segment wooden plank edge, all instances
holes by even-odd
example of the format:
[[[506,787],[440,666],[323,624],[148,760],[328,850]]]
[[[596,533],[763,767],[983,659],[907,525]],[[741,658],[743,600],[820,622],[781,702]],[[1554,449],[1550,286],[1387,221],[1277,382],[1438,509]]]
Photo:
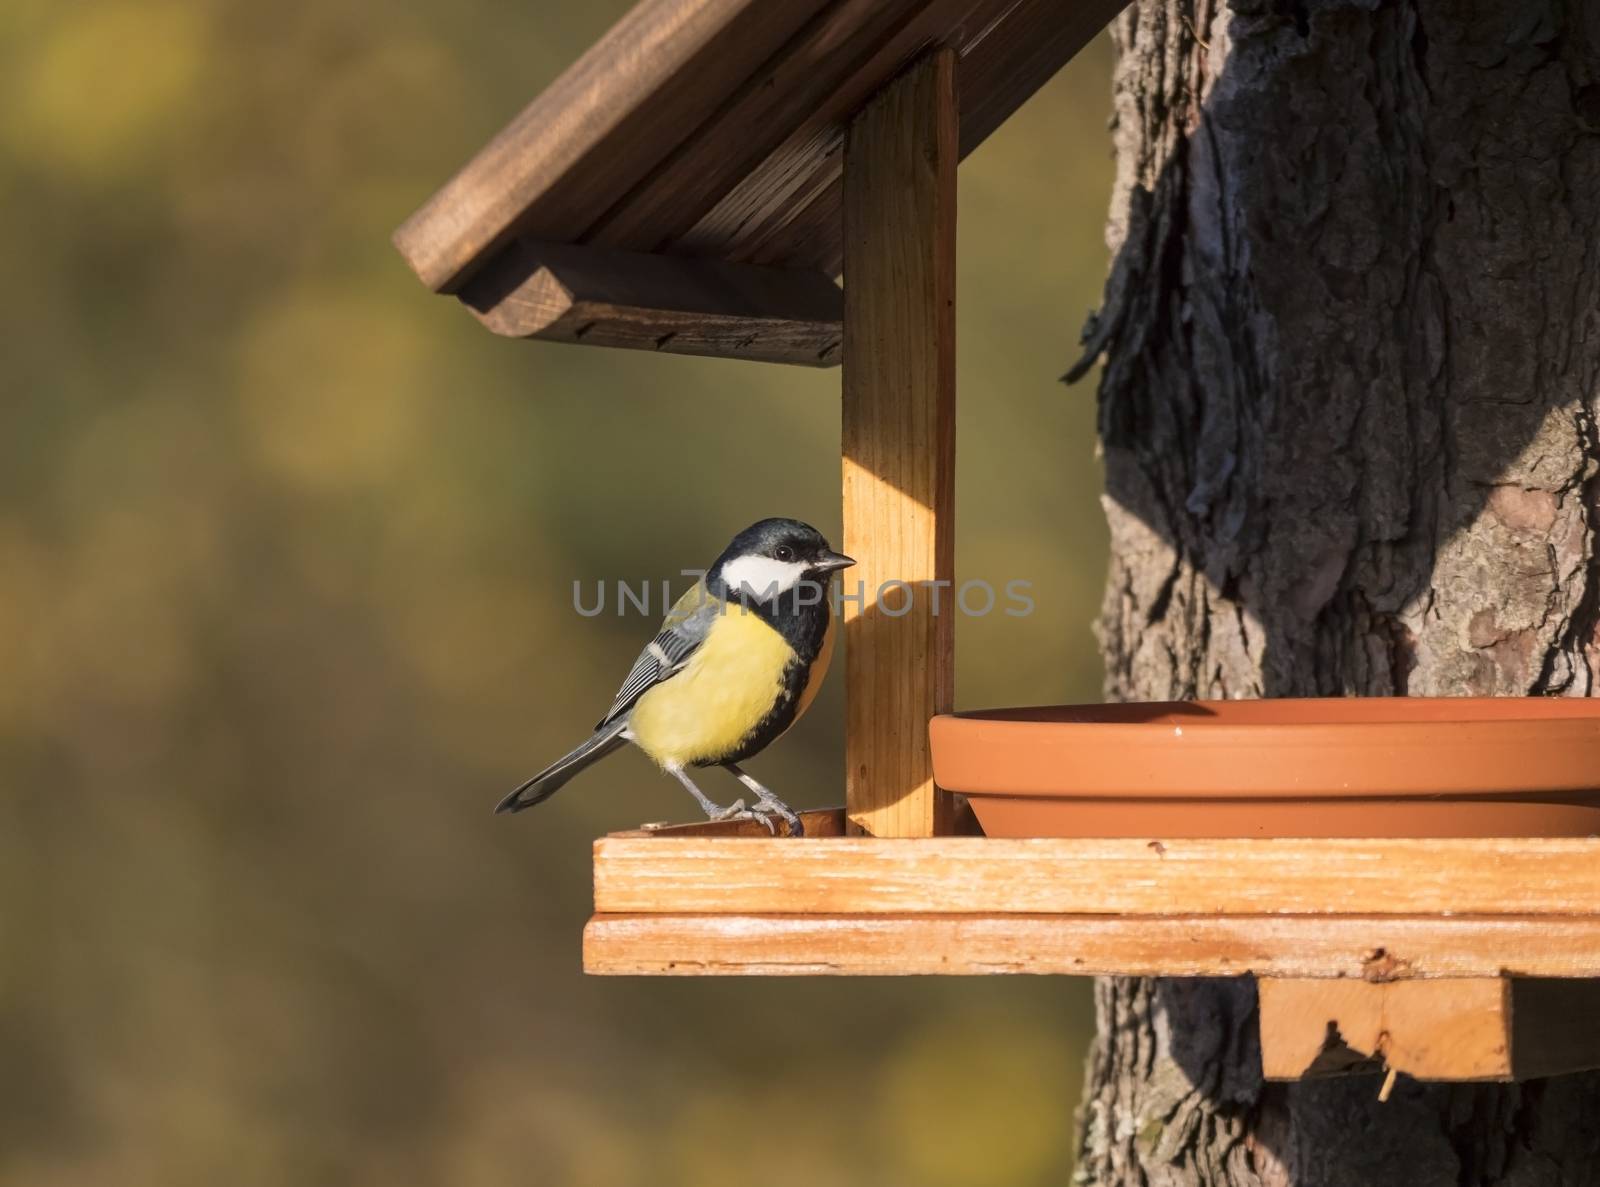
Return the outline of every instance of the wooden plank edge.
[[[1257,976],[1378,980],[1515,976],[1554,978],[1600,978],[1600,918],[1436,918],[1273,916],[1218,918],[1208,916],[1130,917],[1069,915],[865,916],[596,914],[583,931],[583,964],[587,973],[603,975],[985,975]]]
[[[1077,0],[1066,6],[1059,0],[1019,0],[1001,19],[977,33],[963,45],[959,84],[975,101],[962,104],[959,151],[965,159],[1127,8],[1129,0]]]
[[[577,238],[594,218],[640,180],[719,107],[725,90],[739,85],[826,4],[827,0],[787,0],[783,5],[747,0],[641,0],[486,144],[392,234],[392,241],[418,277],[434,291],[453,291],[502,244],[525,230],[556,239]]]
[[[604,839],[623,837],[633,839],[651,838],[667,840],[686,837],[772,839],[773,834],[757,822],[748,820],[702,821],[680,823],[661,822],[642,825],[638,828],[609,834]],[[847,833],[844,807],[797,810],[807,840],[845,837]],[[983,833],[965,796],[953,794],[952,836],[981,837]]]
[[[684,823],[663,822],[646,824],[637,829],[608,835],[614,837],[666,839],[693,837],[771,839],[773,835],[764,825],[752,820],[704,820]],[[842,808],[797,810],[802,825],[804,839],[836,838],[846,835],[844,812]]]
[[[1516,915],[1600,915],[1600,839],[1197,839],[1148,841],[1134,839],[868,838],[792,839],[616,836],[594,842],[595,909],[603,913],[1001,914],[1005,913],[1167,915],[1178,902],[1189,912],[1209,914]]]
[[[826,274],[564,244],[518,242],[501,251],[460,293],[461,300],[488,329],[503,336],[683,354],[825,367],[837,365],[841,359],[843,293]]]

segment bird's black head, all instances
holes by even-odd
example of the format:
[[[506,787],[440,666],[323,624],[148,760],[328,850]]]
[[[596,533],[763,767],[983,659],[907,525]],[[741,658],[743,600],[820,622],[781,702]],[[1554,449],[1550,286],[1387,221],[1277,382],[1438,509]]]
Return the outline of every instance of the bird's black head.
[[[853,559],[833,550],[820,532],[812,526],[793,519],[773,518],[757,522],[736,535],[712,567],[707,580],[729,595],[763,601],[792,590],[802,581],[826,581],[830,574],[854,564]]]

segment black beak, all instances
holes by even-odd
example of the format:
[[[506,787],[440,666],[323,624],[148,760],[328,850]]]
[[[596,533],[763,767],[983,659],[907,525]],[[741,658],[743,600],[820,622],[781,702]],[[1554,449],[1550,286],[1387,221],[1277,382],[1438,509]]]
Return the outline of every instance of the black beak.
[[[821,553],[812,567],[816,571],[823,573],[832,573],[852,566],[856,563],[854,559],[844,554],[829,551]]]

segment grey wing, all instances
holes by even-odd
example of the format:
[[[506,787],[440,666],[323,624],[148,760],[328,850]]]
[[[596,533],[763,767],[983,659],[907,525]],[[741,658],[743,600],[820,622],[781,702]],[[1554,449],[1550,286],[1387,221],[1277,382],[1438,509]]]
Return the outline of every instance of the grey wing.
[[[721,603],[698,584],[677,601],[665,620],[659,632],[640,654],[622,685],[610,709],[596,728],[603,727],[628,711],[644,692],[680,672],[704,640],[721,608]]]

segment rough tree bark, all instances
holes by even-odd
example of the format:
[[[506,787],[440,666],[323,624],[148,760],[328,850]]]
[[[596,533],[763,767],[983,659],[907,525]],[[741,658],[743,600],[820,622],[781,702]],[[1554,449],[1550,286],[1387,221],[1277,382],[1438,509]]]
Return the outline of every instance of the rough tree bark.
[[[1102,309],[1085,328],[1086,360],[1105,359],[1099,404],[1113,555],[1101,627],[1110,698],[1445,694],[1592,695],[1600,675],[1600,432],[1600,4],[1590,0],[1138,0],[1117,24],[1114,137],[1119,171],[1108,234],[1115,257]],[[1261,1083],[1251,983],[1108,980],[1096,986],[1099,1030],[1081,1116],[1080,1182],[1098,1184],[1460,1187],[1600,1184],[1600,1076],[1568,1077],[1518,1087],[1401,1085],[1385,1106],[1369,1078],[1274,1087]]]

